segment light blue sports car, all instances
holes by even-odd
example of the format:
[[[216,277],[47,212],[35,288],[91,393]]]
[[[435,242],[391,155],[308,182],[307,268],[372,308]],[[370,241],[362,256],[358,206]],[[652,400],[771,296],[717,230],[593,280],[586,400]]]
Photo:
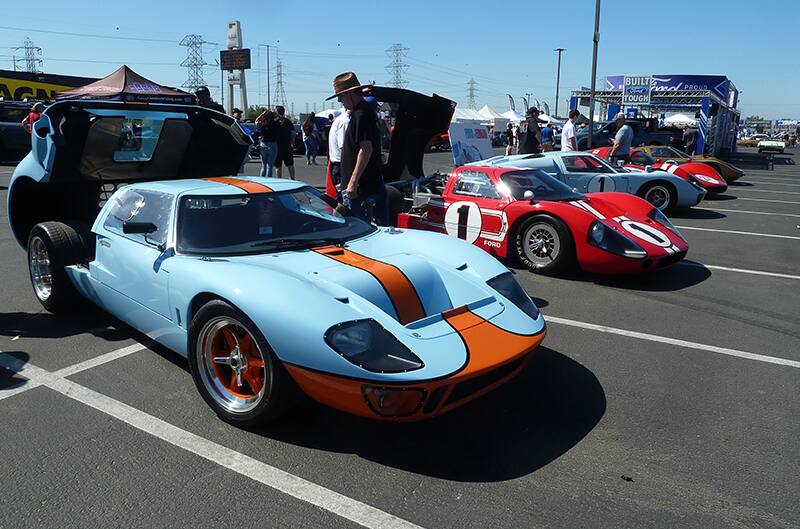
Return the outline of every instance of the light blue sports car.
[[[199,393],[221,418],[241,426],[275,419],[302,392],[322,403],[353,414],[388,420],[421,420],[449,411],[507,382],[520,372],[545,334],[545,320],[505,266],[475,246],[446,235],[378,227],[341,214],[331,200],[303,182],[235,176],[251,141],[230,117],[199,107],[80,101],[58,103],[48,108],[32,135],[33,150],[13,173],[8,196],[9,221],[17,241],[26,249],[33,291],[43,306],[53,312],[78,310],[87,299],[187,359]]]
[[[571,152],[550,152],[539,154],[500,156],[474,163],[474,165],[531,168],[541,169],[582,193],[610,191],[625,192],[639,196],[663,212],[667,212],[676,207],[690,207],[696,205],[704,198],[706,191],[699,183],[685,180],[666,171],[648,169],[643,171],[614,166],[596,156],[586,152],[573,151]]]

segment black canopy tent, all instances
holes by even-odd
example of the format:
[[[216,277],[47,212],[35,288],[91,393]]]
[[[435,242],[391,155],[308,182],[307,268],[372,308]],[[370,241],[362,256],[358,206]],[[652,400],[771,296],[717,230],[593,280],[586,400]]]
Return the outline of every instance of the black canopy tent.
[[[56,93],[56,100],[80,99],[85,100],[109,100],[148,103],[184,104],[195,104],[195,98],[192,94],[176,89],[165,87],[147,79],[135,72],[124,64],[115,72],[104,78],[84,86]]]

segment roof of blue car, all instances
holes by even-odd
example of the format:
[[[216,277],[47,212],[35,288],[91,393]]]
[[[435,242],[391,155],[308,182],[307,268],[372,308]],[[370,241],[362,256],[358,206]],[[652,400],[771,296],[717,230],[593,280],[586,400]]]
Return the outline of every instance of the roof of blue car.
[[[156,181],[131,184],[132,188],[144,189],[163,192],[175,195],[190,193],[210,195],[235,195],[248,192],[236,184],[256,183],[266,186],[274,192],[286,191],[303,187],[309,185],[304,182],[286,179],[249,176],[233,176],[217,179],[189,179]]]

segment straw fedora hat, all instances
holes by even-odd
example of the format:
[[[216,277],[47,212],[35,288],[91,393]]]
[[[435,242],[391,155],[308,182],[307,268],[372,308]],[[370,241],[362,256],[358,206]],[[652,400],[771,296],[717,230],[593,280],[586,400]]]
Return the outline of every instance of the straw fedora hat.
[[[372,85],[364,85],[360,84],[355,73],[351,72],[345,72],[338,75],[333,79],[334,94],[325,99],[326,101],[334,98],[343,93],[367,87]]]

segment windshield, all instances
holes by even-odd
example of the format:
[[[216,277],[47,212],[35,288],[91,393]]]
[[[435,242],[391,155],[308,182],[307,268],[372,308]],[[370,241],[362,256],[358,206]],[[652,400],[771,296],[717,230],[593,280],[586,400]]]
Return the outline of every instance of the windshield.
[[[523,200],[525,191],[532,191],[536,200],[558,201],[581,200],[585,197],[562,182],[539,169],[530,169],[505,173],[500,176],[500,181],[507,186],[515,200]]]
[[[639,165],[653,165],[657,163],[656,159],[649,154],[643,151],[633,151],[630,156],[632,163]]]
[[[188,196],[182,198],[179,206],[177,248],[180,253],[211,255],[262,253],[345,242],[372,232],[376,228],[355,217],[344,217],[321,198],[320,192],[309,186],[289,191],[259,194]]]
[[[682,158],[691,158],[691,155],[678,149],[673,147],[674,148],[670,148],[675,154],[676,155]]]

